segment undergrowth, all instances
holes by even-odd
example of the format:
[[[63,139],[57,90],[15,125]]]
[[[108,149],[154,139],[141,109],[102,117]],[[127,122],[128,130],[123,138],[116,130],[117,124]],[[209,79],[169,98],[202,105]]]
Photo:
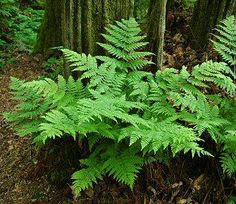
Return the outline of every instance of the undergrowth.
[[[154,74],[145,71],[145,66],[152,66],[152,62],[147,59],[153,54],[145,51],[140,51],[148,43],[144,42],[145,36],[140,36],[140,29],[136,21],[132,18],[108,26],[103,36],[108,43],[97,43],[109,53],[105,56],[94,56],[77,53],[66,49],[62,49],[66,60],[72,70],[76,72],[79,78],[75,80],[72,76],[67,80],[60,76],[55,81],[49,78],[28,82],[12,78],[11,88],[14,95],[13,99],[19,102],[15,111],[5,114],[5,118],[14,126],[20,136],[32,135],[34,142],[38,144],[43,144],[52,139],[72,137],[76,142],[87,141],[89,146],[89,153],[87,157],[80,160],[81,168],[72,175],[74,189],[77,195],[107,175],[111,176],[116,180],[127,185],[132,189],[143,165],[156,161],[169,156],[176,157],[182,153],[194,156],[215,156],[221,154],[221,161],[224,172],[231,176],[236,172],[236,159],[235,155],[236,139],[235,92],[236,86],[234,82],[235,74],[228,63],[208,61],[193,67],[190,73],[185,66],[180,70],[170,68],[163,71],[158,71]],[[209,136],[217,147],[217,153],[209,147],[203,148],[204,139]]]
[[[31,50],[34,45],[36,41],[37,34],[40,24],[42,20],[44,11],[41,9],[34,9],[30,7],[28,8],[20,8],[20,3],[15,0],[1,0],[0,5],[0,48],[5,49],[15,48],[16,47],[22,50]]]

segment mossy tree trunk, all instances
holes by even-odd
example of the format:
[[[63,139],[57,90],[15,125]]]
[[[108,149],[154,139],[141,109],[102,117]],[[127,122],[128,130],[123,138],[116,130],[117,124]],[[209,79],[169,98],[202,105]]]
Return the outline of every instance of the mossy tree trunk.
[[[51,0],[47,2],[44,17],[41,27],[40,32],[38,36],[38,40],[35,46],[34,51],[37,52],[44,53],[50,48],[56,46],[62,45],[62,38],[63,29],[62,24],[63,26],[62,19],[62,10],[64,2],[64,0],[59,0],[55,1]]]
[[[35,47],[35,52],[45,53],[49,48],[57,46],[61,46],[80,52],[88,53],[93,54],[99,54],[100,50],[96,43],[98,41],[102,41],[101,33],[104,32],[104,27],[109,23],[111,23],[115,20],[119,20],[122,18],[127,18],[133,15],[134,4],[134,0],[46,0],[46,9],[44,18],[38,38],[38,41]]]
[[[228,16],[236,14],[236,0],[198,0],[197,4],[195,6],[194,13],[193,15],[191,28],[192,32],[192,43],[193,47],[197,49],[200,48],[206,48],[208,43],[209,34],[216,25],[223,19]]]
[[[153,62],[157,64],[157,69],[162,69],[163,61],[163,55],[164,37],[166,22],[166,8],[167,0],[151,0],[150,2],[149,11],[148,34],[147,36],[150,44],[149,45],[149,50],[155,54],[157,56],[153,57]]]

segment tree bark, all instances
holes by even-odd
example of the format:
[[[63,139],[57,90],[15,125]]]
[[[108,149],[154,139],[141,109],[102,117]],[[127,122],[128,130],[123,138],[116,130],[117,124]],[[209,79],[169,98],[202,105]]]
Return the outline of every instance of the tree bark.
[[[34,49],[35,52],[45,53],[48,49],[49,48],[56,46],[62,45],[62,35],[63,31],[62,24],[62,5],[64,4],[64,0],[60,0],[56,1],[50,0],[52,1],[47,1],[45,11],[44,17],[38,37],[39,37]]]
[[[46,9],[43,23],[42,23],[40,32],[38,36],[38,41],[35,47],[35,52],[45,53],[49,48],[57,46],[62,46],[73,50],[81,53],[81,52],[93,54],[97,54],[102,51],[96,43],[103,41],[100,33],[104,32],[104,28],[107,24],[112,23],[116,20],[119,20],[123,18],[128,18],[133,15],[134,4],[134,0],[46,0]]]
[[[162,69],[163,61],[163,53],[164,41],[164,37],[166,22],[166,8],[167,0],[152,0],[150,1],[149,14],[148,33],[148,39],[150,43],[149,46],[149,50],[155,54],[156,55],[153,59],[153,62],[157,64],[157,69]]]
[[[192,21],[191,29],[192,31],[192,46],[196,49],[202,48],[206,48],[208,43],[209,34],[216,25],[223,19],[228,16],[236,14],[236,0],[198,0],[198,1],[195,7],[193,16]]]

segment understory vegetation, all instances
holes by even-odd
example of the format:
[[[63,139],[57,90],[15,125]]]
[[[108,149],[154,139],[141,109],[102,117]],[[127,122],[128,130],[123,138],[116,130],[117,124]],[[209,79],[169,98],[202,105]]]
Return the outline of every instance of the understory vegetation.
[[[20,51],[24,51],[31,52],[32,49],[37,39],[37,33],[43,17],[44,12],[43,7],[43,3],[38,1],[34,3],[36,8],[30,7],[26,7],[20,8],[20,1],[12,0],[2,0],[0,3],[0,70],[5,67],[4,60],[11,64],[11,55],[8,53],[2,51],[5,50],[10,50],[19,49]],[[33,2],[32,5],[33,7]]]
[[[73,189],[79,197],[82,191],[91,187],[106,176],[110,176],[119,182],[127,185],[132,189],[139,174],[144,165],[157,161],[164,164],[174,157],[178,157],[184,154],[194,157],[215,157],[221,169],[221,175],[230,177],[236,174],[236,105],[235,100],[236,86],[235,82],[236,78],[235,70],[236,62],[236,30],[235,17],[231,16],[222,21],[218,28],[213,41],[214,48],[219,54],[222,60],[218,61],[209,60],[192,67],[183,67],[179,70],[172,68],[168,68],[154,72],[146,71],[154,64],[149,60],[154,54],[145,50],[147,43],[144,36],[140,35],[141,31],[138,24],[134,18],[119,21],[106,27],[106,33],[102,34],[106,42],[98,43],[105,51],[106,55],[94,56],[78,53],[65,48],[61,50],[72,74],[67,78],[59,75],[57,80],[46,78],[29,82],[12,77],[11,82],[12,98],[18,102],[14,111],[4,114],[5,118],[11,123],[21,137],[31,136],[36,144],[40,146],[56,138],[65,138],[72,137],[75,143],[87,145],[79,145],[88,153],[79,161],[81,167],[72,175]],[[27,42],[33,39],[25,39],[21,41]],[[209,139],[213,145],[208,144]]]

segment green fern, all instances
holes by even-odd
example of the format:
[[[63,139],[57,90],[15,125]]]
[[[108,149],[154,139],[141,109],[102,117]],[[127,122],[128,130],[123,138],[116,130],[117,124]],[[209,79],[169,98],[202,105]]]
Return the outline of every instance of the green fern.
[[[231,65],[236,65],[236,21],[235,16],[230,16],[221,22],[221,23],[216,30],[219,34],[218,35],[214,35],[217,40],[218,41],[212,41],[215,49],[220,55],[223,59]]]
[[[204,82],[207,83],[211,83],[215,84],[218,88],[225,90],[228,94],[235,95],[236,90],[236,86],[233,80],[234,79],[236,78],[236,74],[231,71],[230,67],[226,64],[222,62],[219,63],[217,62],[208,61],[200,65],[195,66],[192,75],[195,79],[193,81],[194,85],[198,85],[197,82],[198,81]],[[200,84],[199,84],[200,87],[202,85]]]
[[[196,155],[212,155],[199,145],[204,135],[208,135],[218,144],[222,144],[222,166],[224,171],[232,175],[235,170],[234,146],[230,146],[236,138],[232,132],[235,128],[236,120],[235,113],[235,75],[227,64],[209,61],[192,68],[192,72],[188,72],[185,66],[181,70],[171,69],[165,69],[154,74],[142,70],[151,63],[146,58],[152,53],[140,51],[146,43],[142,41],[144,37],[139,35],[140,29],[133,18],[109,26],[104,37],[108,42],[100,45],[107,50],[110,56],[94,56],[77,53],[66,49],[61,49],[71,69],[79,73],[79,79],[75,80],[71,76],[67,81],[60,75],[57,81],[46,79],[27,82],[12,78],[11,90],[17,103],[15,111],[5,114],[6,119],[13,124],[20,135],[24,136],[32,134],[35,142],[44,143],[51,139],[65,137],[73,137],[75,141],[88,140],[90,153],[87,158],[80,161],[82,169],[72,175],[75,193],[79,194],[107,175],[111,176],[119,182],[126,184],[132,188],[140,170],[146,161],[161,161],[169,155],[176,156],[182,153]]]
[[[95,151],[86,159],[80,160],[81,164],[85,165],[88,167],[78,171],[74,173],[72,177],[75,191],[79,195],[83,189],[84,190],[90,187],[100,179],[106,174],[114,177],[118,182],[123,183],[127,185],[131,188],[133,188],[134,183],[139,172],[144,163],[144,158],[137,153],[139,153],[138,148],[134,147],[128,148],[126,146],[108,143],[104,143],[97,146]]]
[[[231,176],[236,173],[236,156],[235,152],[236,142],[236,130],[231,130],[233,131],[228,131],[227,133],[222,139],[224,143],[224,151],[222,154],[221,161],[223,170],[229,175]]]
[[[201,154],[210,155],[200,147],[197,143],[200,139],[195,135],[194,131],[190,128],[184,127],[178,124],[171,121],[172,120],[167,120],[161,122],[153,121],[152,128],[150,129],[143,127],[139,129],[131,127],[125,128],[122,131],[121,136],[119,140],[126,138],[130,138],[130,146],[140,140],[141,146],[142,149],[146,148],[146,151],[151,152],[149,151],[154,151],[154,153],[163,149],[166,149],[167,147],[171,147],[171,150],[174,156],[181,151],[185,153],[191,151],[193,157],[196,153],[199,155]]]
[[[73,187],[76,194],[78,195],[80,194],[82,190],[88,189],[88,188],[93,186],[93,184],[97,182],[98,179],[102,179],[102,177],[104,173],[103,163],[97,159],[96,155],[93,155],[93,154],[87,159],[80,160],[80,162],[81,164],[86,166],[87,167],[82,169],[78,171],[77,171],[72,175],[73,183]]]
[[[140,70],[145,66],[153,63],[145,59],[144,58],[154,54],[147,52],[136,51],[148,44],[141,41],[146,37],[137,35],[142,31],[133,17],[128,20],[123,20],[120,22],[116,22],[116,25],[110,25],[106,30],[108,34],[103,34],[103,36],[110,44],[101,43],[97,43],[102,47],[110,54],[116,58],[100,56],[97,58],[106,63],[111,64],[115,64],[120,71],[136,70]]]

